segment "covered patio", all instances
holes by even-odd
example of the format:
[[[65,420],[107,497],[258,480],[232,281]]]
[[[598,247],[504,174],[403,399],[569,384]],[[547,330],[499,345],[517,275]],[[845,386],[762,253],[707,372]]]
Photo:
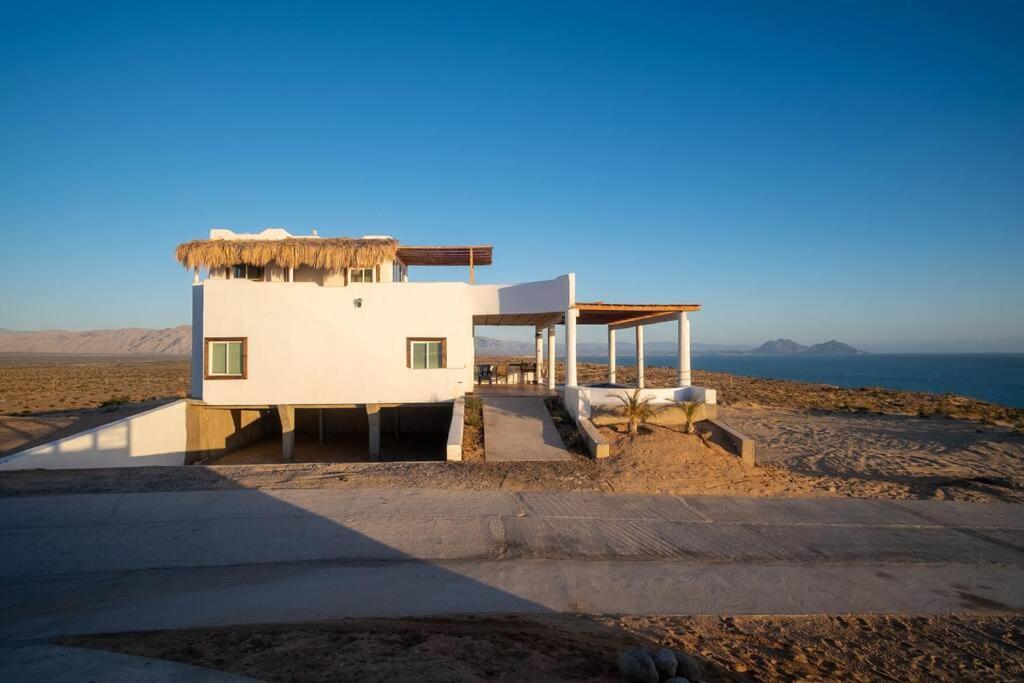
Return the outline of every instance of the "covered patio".
[[[599,302],[577,302],[564,312],[474,316],[474,325],[514,325],[534,327],[534,364],[537,370],[530,383],[476,384],[475,392],[480,395],[528,395],[543,387],[551,395],[560,390],[564,397],[567,408],[574,418],[589,417],[591,405],[616,405],[623,388],[631,388],[618,382],[616,347],[618,332],[632,329],[636,346],[636,388],[643,390],[641,395],[656,402],[691,401],[702,403],[716,403],[715,390],[692,386],[689,313],[701,310],[700,304],[623,304]],[[664,388],[650,389],[644,386],[644,331],[645,326],[674,321],[677,332],[677,363],[675,386]],[[606,382],[588,386],[579,384],[577,372],[577,325],[607,325],[608,345],[608,373]],[[565,383],[556,389],[556,326],[560,324],[565,326]]]

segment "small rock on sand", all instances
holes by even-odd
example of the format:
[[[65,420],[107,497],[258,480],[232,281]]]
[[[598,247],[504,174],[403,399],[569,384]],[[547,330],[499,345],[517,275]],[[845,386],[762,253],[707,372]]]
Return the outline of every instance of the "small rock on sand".
[[[696,681],[700,676],[701,670],[699,661],[688,653],[676,650],[675,654],[678,664],[677,673],[680,678],[688,678]]]
[[[664,648],[654,653],[652,659],[661,680],[674,678],[677,672],[678,662],[675,653],[671,650]]]
[[[634,683],[659,683],[660,677],[652,658],[646,651],[637,648],[625,651],[618,658],[617,662],[620,673],[627,682]]]

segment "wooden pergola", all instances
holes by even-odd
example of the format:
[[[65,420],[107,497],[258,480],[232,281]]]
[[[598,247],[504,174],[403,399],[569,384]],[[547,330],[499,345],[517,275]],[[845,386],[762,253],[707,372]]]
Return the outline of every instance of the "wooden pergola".
[[[396,253],[399,260],[407,266],[469,266],[469,283],[475,282],[475,266],[491,265],[493,257],[493,245],[466,245],[464,246],[399,246]]]
[[[635,327],[637,356],[638,386],[644,387],[644,326],[667,322],[676,322],[678,327],[678,366],[677,379],[680,386],[689,386],[691,382],[690,352],[690,328],[687,313],[701,311],[700,304],[630,304],[595,302],[577,302],[568,311],[509,314],[474,315],[474,325],[531,325],[535,327],[535,358],[538,369],[544,366],[543,339],[547,337],[548,388],[554,389],[555,358],[555,325],[564,323],[566,334],[566,383],[573,386],[576,382],[576,325],[604,325],[608,326],[609,366],[608,382],[616,384],[616,331]]]
[[[701,310],[700,304],[614,304],[602,302],[580,302],[574,306],[579,312],[576,323],[588,325],[608,325],[616,329],[676,320],[680,312],[693,312]]]

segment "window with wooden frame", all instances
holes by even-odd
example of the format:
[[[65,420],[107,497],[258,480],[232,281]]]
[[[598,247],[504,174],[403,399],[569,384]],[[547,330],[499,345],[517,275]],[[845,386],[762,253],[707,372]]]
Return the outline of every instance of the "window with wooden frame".
[[[204,379],[245,379],[247,375],[247,338],[221,338],[205,338]]]
[[[255,266],[247,264],[238,264],[233,266],[231,275],[233,279],[246,279],[254,281],[260,281],[264,280],[265,270],[264,266]]]
[[[366,268],[350,268],[348,272],[348,283],[371,283],[375,282],[375,268],[371,267]]]
[[[446,338],[407,338],[407,367],[414,369],[438,369],[447,367],[446,348]]]

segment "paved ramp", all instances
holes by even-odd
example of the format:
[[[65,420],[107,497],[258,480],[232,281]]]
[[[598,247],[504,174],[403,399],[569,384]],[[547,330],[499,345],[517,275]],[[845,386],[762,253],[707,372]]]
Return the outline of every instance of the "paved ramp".
[[[566,449],[542,398],[538,397],[482,397],[484,426],[485,458],[489,461],[550,461],[569,460],[571,456]]]

